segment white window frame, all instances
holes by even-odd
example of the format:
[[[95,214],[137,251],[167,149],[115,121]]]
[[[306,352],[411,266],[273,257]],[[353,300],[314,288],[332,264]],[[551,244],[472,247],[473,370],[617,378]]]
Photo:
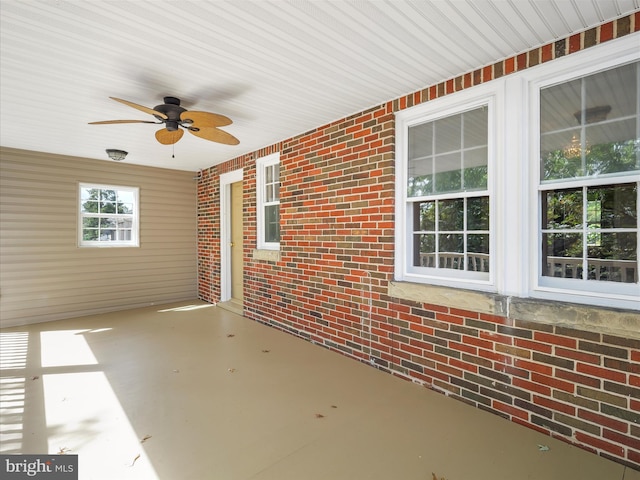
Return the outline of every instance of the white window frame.
[[[576,290],[564,285],[552,285],[557,279],[541,277],[541,209],[539,193],[540,185],[539,119],[540,89],[546,86],[559,83],[640,60],[640,51],[637,47],[637,35],[629,35],[505,77],[400,111],[396,115],[396,209],[394,281],[495,293],[509,297],[529,298],[632,310],[640,310],[640,286],[636,284],[622,285],[618,282],[593,282],[592,291]],[[407,230],[409,223],[406,193],[409,126],[464,111],[488,101],[494,102],[489,111],[489,142],[488,189],[490,197],[490,279],[484,282],[463,278],[452,279],[441,275],[429,274],[418,275],[408,270],[411,235]],[[621,175],[616,179],[626,182],[637,181],[634,175]]]
[[[533,234],[529,236],[530,242],[531,260],[529,264],[529,296],[537,298],[618,308],[640,310],[640,284],[627,284],[611,282],[583,281],[542,276],[542,251],[540,247],[542,240],[541,223],[542,211],[540,199],[540,191],[548,190],[549,182],[542,186],[540,176],[540,91],[545,87],[566,82],[640,60],[637,38],[623,38],[572,55],[532,70],[524,75],[528,85],[528,107],[527,130],[529,134],[529,161],[528,179],[530,187],[529,201],[531,213],[529,229]],[[592,186],[619,183],[628,183],[640,181],[640,174],[622,173],[605,179],[595,177],[576,180],[558,181],[553,184],[558,188],[569,188],[577,186]]]
[[[139,188],[137,187],[87,183],[78,183],[78,243],[79,247],[107,248],[134,247],[139,247]],[[95,214],[83,212],[82,201],[82,189],[94,189],[123,191],[133,194],[133,212],[131,216],[126,216],[132,220],[131,231],[131,240],[125,240],[103,241],[99,240],[84,240],[83,235],[83,218],[113,218],[122,217],[122,214]]]
[[[265,198],[266,192],[265,188],[266,176],[266,168],[271,166],[280,164],[280,154],[278,152],[256,159],[256,190],[257,200],[256,204],[257,208],[256,214],[257,238],[257,249],[262,250],[280,250],[280,242],[267,242],[265,239],[265,206],[280,205],[279,197],[278,201],[266,202]]]
[[[497,290],[495,283],[495,270],[500,267],[496,261],[496,250],[501,243],[495,234],[497,208],[494,175],[496,168],[500,149],[496,141],[499,125],[496,113],[500,110],[498,106],[500,102],[498,92],[502,84],[500,82],[483,85],[410,108],[396,113],[396,175],[395,280],[462,288],[493,292]],[[488,107],[488,130],[487,134],[488,162],[488,179],[487,190],[489,198],[490,218],[489,274],[480,275],[476,272],[463,271],[441,268],[415,267],[411,265],[412,233],[408,230],[412,213],[410,206],[415,200],[407,197],[408,149],[408,132],[410,127],[472,110],[484,106]],[[466,197],[465,191],[455,193],[439,195],[441,199]]]

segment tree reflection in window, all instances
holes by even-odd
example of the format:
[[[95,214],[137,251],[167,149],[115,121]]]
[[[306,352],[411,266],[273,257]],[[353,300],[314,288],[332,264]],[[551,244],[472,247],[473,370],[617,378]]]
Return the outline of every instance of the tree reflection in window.
[[[637,265],[638,219],[638,182],[632,183],[545,191],[543,195],[543,275],[565,278],[584,279],[584,271],[588,271],[585,279],[633,283],[638,281]]]

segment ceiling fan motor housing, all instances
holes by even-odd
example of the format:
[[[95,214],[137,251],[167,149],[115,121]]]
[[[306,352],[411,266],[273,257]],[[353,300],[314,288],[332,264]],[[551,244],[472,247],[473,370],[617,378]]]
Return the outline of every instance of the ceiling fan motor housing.
[[[155,111],[165,114],[167,119],[154,115],[159,120],[164,122],[168,131],[174,131],[178,130],[179,126],[183,123],[180,118],[181,114],[187,110],[180,106],[180,100],[175,97],[164,97],[164,104],[158,105],[154,107]]]

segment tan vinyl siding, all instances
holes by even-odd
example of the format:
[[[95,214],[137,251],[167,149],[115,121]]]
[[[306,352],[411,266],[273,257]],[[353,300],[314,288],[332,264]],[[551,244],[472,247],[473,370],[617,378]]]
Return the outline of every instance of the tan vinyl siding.
[[[4,327],[194,298],[197,296],[196,247],[196,183],[192,172],[146,167],[114,162],[62,156],[5,148],[0,148],[0,324]],[[80,182],[89,183],[138,187],[140,206],[140,247],[95,248],[78,246],[78,186]]]

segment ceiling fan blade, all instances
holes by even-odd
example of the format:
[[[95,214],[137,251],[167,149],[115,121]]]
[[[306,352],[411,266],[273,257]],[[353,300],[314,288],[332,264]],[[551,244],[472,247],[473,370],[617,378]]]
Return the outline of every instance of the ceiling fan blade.
[[[114,97],[108,97],[114,100],[146,113],[152,115],[157,116],[163,119],[169,118],[163,113],[141,105],[125,100]]]
[[[182,121],[191,120],[193,125],[198,128],[214,128],[229,125],[233,123],[231,119],[223,115],[208,112],[194,111],[184,111],[180,117]]]
[[[163,122],[144,121],[142,120],[112,120],[110,121],[104,121],[90,122],[88,123],[93,125],[100,124],[113,124],[132,123],[143,123],[158,124]]]
[[[211,127],[212,128],[202,128],[196,131],[189,129],[190,132],[194,135],[207,140],[219,143],[230,145],[237,145],[240,143],[239,140],[232,135],[220,129]]]
[[[169,145],[174,144],[180,140],[184,134],[184,130],[178,130],[170,131],[165,128],[158,131],[154,134],[158,142],[164,145]]]

